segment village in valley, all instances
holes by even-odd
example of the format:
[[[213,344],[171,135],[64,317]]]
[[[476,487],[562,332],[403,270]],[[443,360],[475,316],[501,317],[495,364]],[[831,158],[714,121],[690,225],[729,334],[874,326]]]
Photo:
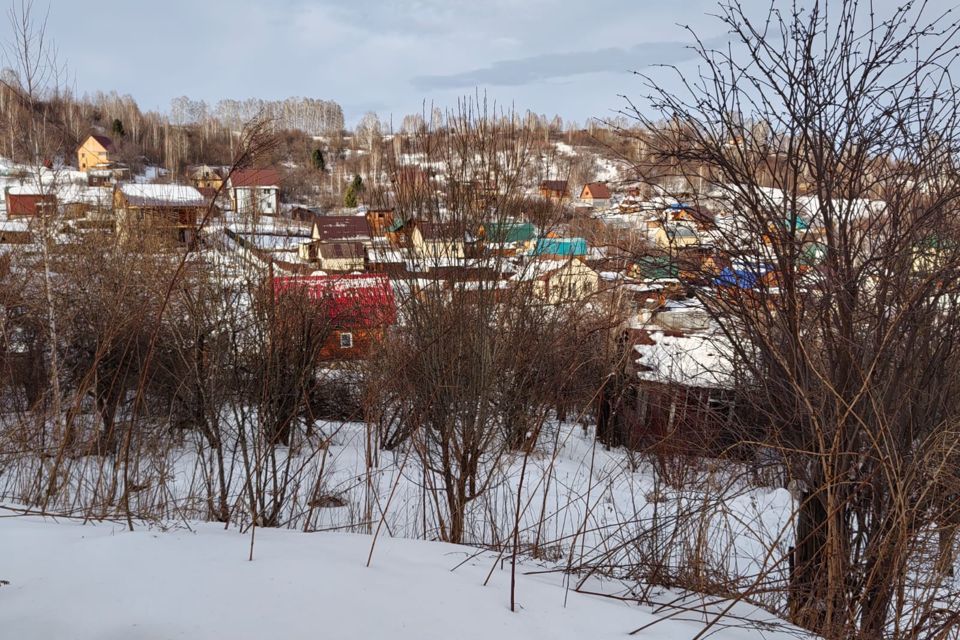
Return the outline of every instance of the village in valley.
[[[631,396],[644,412],[621,424],[611,443],[653,441],[670,433],[689,441],[686,420],[699,441],[708,430],[700,423],[720,414],[725,380],[723,347],[703,350],[704,339],[716,338],[716,329],[694,294],[694,287],[730,287],[746,290],[776,285],[776,270],[762,262],[762,248],[756,252],[754,264],[724,256],[724,230],[734,224],[736,211],[721,194],[710,194],[707,180],[666,173],[662,179],[646,179],[637,173],[638,160],[624,157],[600,139],[612,134],[597,122],[594,133],[546,128],[546,150],[526,168],[525,183],[512,186],[520,201],[495,184],[470,182],[465,186],[492,205],[442,217],[453,179],[443,172],[443,162],[416,162],[416,154],[402,154],[374,170],[343,171],[335,155],[363,154],[364,149],[329,150],[323,136],[313,136],[318,154],[332,159],[314,174],[339,176],[341,184],[307,191],[298,183],[294,196],[289,188],[303,169],[291,160],[271,165],[186,164],[175,169],[148,165],[137,175],[117,157],[117,144],[106,131],[88,134],[76,148],[76,156],[57,168],[6,165],[2,176],[6,214],[0,241],[13,253],[36,253],[38,220],[56,211],[56,244],[66,246],[85,233],[143,251],[200,259],[208,253],[238,269],[250,268],[272,279],[276,291],[306,288],[318,307],[357,307],[357,313],[330,311],[319,359],[334,369],[378,349],[383,332],[401,316],[404,302],[428,289],[473,288],[494,298],[511,289],[546,307],[574,306],[596,311],[619,343],[634,346],[624,363],[633,388]],[[804,233],[804,249],[814,267],[822,230],[807,225],[815,209],[795,220]],[[378,154],[415,144],[424,134],[377,134]],[[329,205],[362,184],[352,196],[354,207]],[[584,140],[583,146],[570,146],[568,139]],[[426,203],[423,213],[411,205]]]

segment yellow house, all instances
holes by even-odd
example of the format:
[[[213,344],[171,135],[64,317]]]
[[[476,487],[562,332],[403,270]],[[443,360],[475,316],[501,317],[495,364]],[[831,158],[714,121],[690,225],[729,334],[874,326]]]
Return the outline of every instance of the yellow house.
[[[655,226],[653,230],[653,240],[658,247],[664,250],[676,250],[692,246],[696,246],[701,244],[700,238],[695,229],[685,224],[679,223],[662,223]]]
[[[599,290],[600,278],[598,273],[577,257],[566,260],[536,259],[532,261],[518,274],[513,277],[520,285],[528,287],[532,296],[548,304],[555,305],[584,302]]]
[[[112,160],[110,155],[115,149],[113,142],[109,137],[101,135],[90,135],[77,150],[78,164],[79,169],[83,171],[88,171],[92,169],[105,168],[111,165]]]

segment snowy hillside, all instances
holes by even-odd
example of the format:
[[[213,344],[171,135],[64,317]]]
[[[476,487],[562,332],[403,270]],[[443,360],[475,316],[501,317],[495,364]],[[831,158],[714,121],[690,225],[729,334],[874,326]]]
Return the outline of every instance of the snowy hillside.
[[[518,568],[517,594],[518,612],[509,611],[510,565],[492,554],[467,547],[383,537],[376,542],[371,567],[365,567],[371,548],[372,536],[326,533],[307,534],[280,530],[256,530],[253,562],[248,561],[251,537],[207,523],[169,532],[142,529],[129,533],[122,524],[88,525],[30,517],[0,517],[0,578],[10,583],[0,588],[0,616],[4,638],[84,639],[251,638],[359,638],[432,639],[621,638],[633,630],[652,624],[634,638],[693,638],[705,626],[702,612],[668,608],[661,610],[599,595],[589,595],[565,589],[564,576],[528,563]],[[798,637],[751,607],[739,604],[716,628],[718,640],[772,640]],[[675,603],[699,611],[699,597]],[[612,584],[591,584],[593,592],[612,592]],[[660,594],[658,601],[673,601],[675,594]]]

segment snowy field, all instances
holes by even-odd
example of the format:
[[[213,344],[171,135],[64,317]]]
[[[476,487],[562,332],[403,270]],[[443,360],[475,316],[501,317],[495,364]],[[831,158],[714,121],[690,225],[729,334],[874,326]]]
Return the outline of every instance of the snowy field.
[[[677,640],[695,637],[704,627],[704,612],[629,603],[615,598],[567,590],[563,573],[547,572],[529,561],[517,568],[517,612],[509,611],[510,565],[489,552],[440,543],[386,538],[377,539],[370,567],[366,566],[374,537],[354,534],[314,533],[257,529],[254,540],[254,561],[248,561],[252,537],[208,523],[169,531],[140,529],[130,532],[120,523],[90,524],[20,516],[3,509],[0,513],[0,579],[10,583],[0,587],[0,637],[5,639],[84,640],[156,640],[177,638],[282,639],[316,638],[471,639],[585,639],[624,638],[630,632],[651,624],[632,638]],[[715,640],[774,640],[799,636],[748,605],[738,605],[712,629]],[[597,582],[588,588],[597,594],[618,591],[620,586]],[[702,609],[699,597],[678,601],[684,608]],[[656,601],[672,601],[677,594],[659,594]],[[707,605],[706,610],[715,613],[721,605]]]

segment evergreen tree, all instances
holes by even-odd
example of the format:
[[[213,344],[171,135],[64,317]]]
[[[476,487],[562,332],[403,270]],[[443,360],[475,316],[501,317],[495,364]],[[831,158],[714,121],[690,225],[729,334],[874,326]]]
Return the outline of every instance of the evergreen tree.
[[[314,168],[323,173],[326,169],[324,152],[320,148],[316,148],[313,152],[311,157]]]
[[[125,137],[126,133],[122,122],[119,118],[115,118],[112,123],[112,132],[114,137],[121,138]]]
[[[358,206],[358,194],[353,182],[351,182],[345,191],[344,196],[344,206],[350,208],[354,208]]]

